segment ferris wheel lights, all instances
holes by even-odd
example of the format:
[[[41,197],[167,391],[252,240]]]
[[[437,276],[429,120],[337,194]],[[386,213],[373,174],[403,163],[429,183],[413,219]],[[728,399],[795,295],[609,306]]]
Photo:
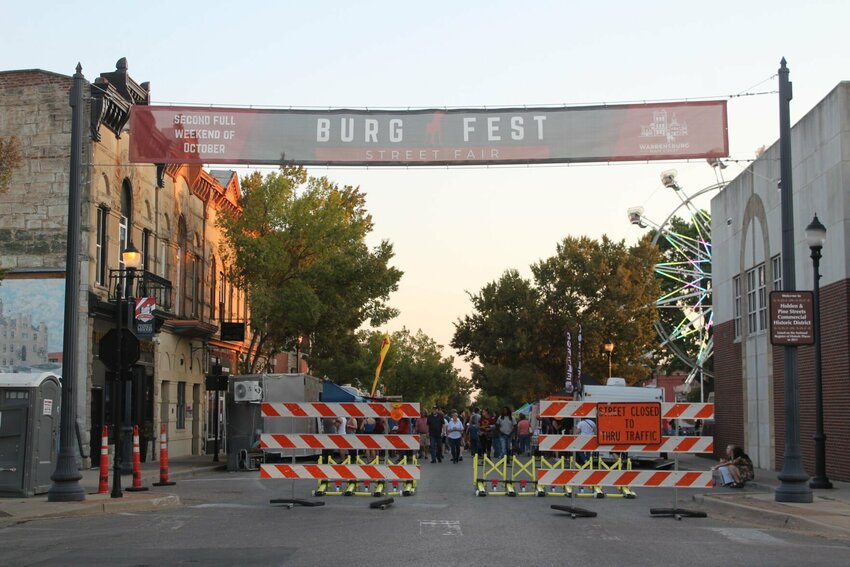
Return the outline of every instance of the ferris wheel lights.
[[[677,172],[674,168],[669,170],[666,170],[661,173],[661,181],[664,186],[672,189],[676,191],[681,189],[676,180]]]

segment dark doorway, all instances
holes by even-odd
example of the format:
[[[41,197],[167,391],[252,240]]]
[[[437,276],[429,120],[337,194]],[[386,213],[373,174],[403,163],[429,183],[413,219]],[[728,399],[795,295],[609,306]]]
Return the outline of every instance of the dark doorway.
[[[91,417],[90,444],[90,449],[89,454],[91,458],[91,467],[99,466],[99,457],[101,450],[101,441],[102,428],[105,422],[104,405],[104,395],[103,388],[98,386],[91,389],[90,413]]]

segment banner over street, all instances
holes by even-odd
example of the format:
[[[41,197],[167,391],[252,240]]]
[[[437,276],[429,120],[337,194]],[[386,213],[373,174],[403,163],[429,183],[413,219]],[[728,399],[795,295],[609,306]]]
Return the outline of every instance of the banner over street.
[[[135,163],[351,165],[365,166],[478,165],[660,160],[728,157],[728,139],[726,100],[604,106],[390,111],[378,110],[332,110],[326,111],[134,105],[130,120],[130,161]]]

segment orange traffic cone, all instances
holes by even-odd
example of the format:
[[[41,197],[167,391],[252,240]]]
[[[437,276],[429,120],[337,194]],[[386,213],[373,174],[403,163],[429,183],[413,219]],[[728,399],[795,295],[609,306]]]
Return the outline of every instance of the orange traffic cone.
[[[138,425],[134,425],[133,432],[133,463],[132,461],[133,469],[132,473],[133,475],[133,485],[125,490],[132,492],[139,491],[147,491],[148,488],[142,486],[140,462],[140,449]]]
[[[102,426],[102,440],[100,460],[99,471],[99,481],[98,494],[105,494],[109,492],[109,465],[108,442],[108,426]]]
[[[168,480],[168,454],[167,431],[167,427],[164,423],[161,425],[160,446],[160,481],[152,484],[155,486],[170,486],[177,483]]]

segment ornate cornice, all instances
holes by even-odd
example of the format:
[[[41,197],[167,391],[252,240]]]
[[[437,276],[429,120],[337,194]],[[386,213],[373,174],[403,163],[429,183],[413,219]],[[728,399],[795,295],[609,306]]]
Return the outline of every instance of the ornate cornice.
[[[97,141],[101,140],[99,129],[101,125],[105,126],[119,138],[122,130],[128,121],[131,107],[136,104],[148,105],[150,101],[149,83],[138,84],[129,76],[126,58],[122,58],[116,64],[116,71],[109,73],[103,73],[95,80],[90,89],[92,101],[91,112],[91,135],[93,140]]]

